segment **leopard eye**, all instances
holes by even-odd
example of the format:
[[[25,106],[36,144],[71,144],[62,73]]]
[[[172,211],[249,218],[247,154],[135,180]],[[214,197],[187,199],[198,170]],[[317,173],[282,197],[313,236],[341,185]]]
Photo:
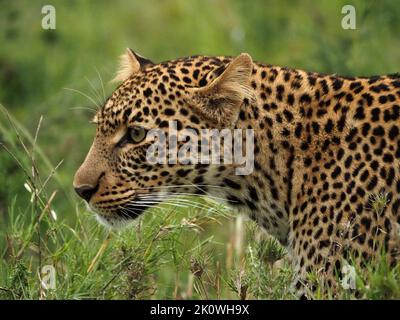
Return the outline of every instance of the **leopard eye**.
[[[134,128],[129,128],[129,136],[130,140],[134,143],[139,143],[144,140],[144,139],[146,136],[146,129],[145,129],[141,127],[132,127]]]

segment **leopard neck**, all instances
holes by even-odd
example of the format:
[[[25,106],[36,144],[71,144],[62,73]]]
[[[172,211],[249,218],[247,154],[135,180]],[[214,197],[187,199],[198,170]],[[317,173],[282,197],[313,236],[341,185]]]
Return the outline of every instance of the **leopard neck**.
[[[255,135],[255,169],[252,174],[244,178],[248,183],[248,198],[251,202],[250,206],[250,216],[264,227],[270,233],[278,238],[283,243],[287,242],[293,213],[299,203],[299,199],[306,191],[302,189],[302,181],[307,180],[310,170],[319,170],[310,167],[311,159],[323,157],[323,152],[328,150],[332,152],[335,142],[335,128],[329,129],[330,123],[327,119],[334,118],[336,123],[340,123],[340,116],[347,113],[351,101],[345,101],[341,103],[343,97],[340,93],[341,88],[348,85],[349,80],[333,76],[324,76],[299,70],[293,70],[274,66],[256,65],[253,71],[251,82],[256,98],[253,103],[246,102],[242,107],[237,126],[244,128],[253,128]],[[346,117],[344,116],[342,123],[344,127]]]

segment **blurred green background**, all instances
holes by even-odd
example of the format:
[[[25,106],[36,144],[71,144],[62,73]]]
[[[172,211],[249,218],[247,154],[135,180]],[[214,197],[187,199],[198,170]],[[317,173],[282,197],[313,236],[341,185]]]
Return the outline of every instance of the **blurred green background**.
[[[95,129],[89,122],[92,115],[89,109],[104,101],[102,81],[106,97],[115,87],[108,83],[116,70],[119,56],[127,46],[156,62],[195,54],[218,55],[236,55],[246,51],[257,61],[324,73],[337,73],[343,75],[368,75],[400,72],[400,6],[397,0],[374,1],[290,0],[204,0],[132,1],[24,0],[12,1],[0,0],[0,102],[8,111],[26,135],[34,135],[40,116],[44,116],[38,139],[39,150],[46,156],[39,156],[39,166],[46,176],[58,162],[63,160],[54,180],[48,185],[49,190],[59,189],[53,204],[59,218],[70,224],[75,224],[77,210],[89,216],[75,196],[71,187],[73,175],[89,148]],[[30,195],[23,186],[26,179],[10,155],[0,149],[0,228],[3,236],[8,234],[11,209],[21,213],[29,203]],[[24,158],[16,136],[5,116],[0,114],[0,140],[21,157],[21,162],[28,163]],[[341,26],[342,8],[347,3],[356,8],[356,30],[344,30]],[[41,8],[49,3],[56,8],[56,30],[43,30]],[[229,228],[213,227],[222,243],[230,239]],[[96,103],[84,96],[89,95]],[[3,259],[5,242],[3,237]]]

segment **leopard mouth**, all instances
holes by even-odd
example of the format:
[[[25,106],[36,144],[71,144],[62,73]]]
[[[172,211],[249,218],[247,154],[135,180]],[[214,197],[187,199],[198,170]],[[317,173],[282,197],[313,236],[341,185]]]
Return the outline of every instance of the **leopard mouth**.
[[[136,201],[131,201],[126,204],[119,207],[116,212],[117,216],[121,218],[129,219],[134,220],[145,213],[146,210],[150,209],[155,206],[162,202],[163,201],[157,200],[152,200],[149,204],[149,201],[135,200]]]
[[[108,228],[113,229],[123,229],[127,227],[145,212],[148,208],[141,207],[135,208],[135,211],[131,210],[128,211],[126,208],[119,208],[111,214],[103,214],[100,212],[95,211],[95,216],[98,222]]]
[[[141,207],[135,206],[132,204],[130,204],[128,209],[123,207],[117,209],[116,214],[118,216],[122,218],[128,218],[133,220],[137,218],[143,214],[148,208],[149,207]]]
[[[118,205],[115,209],[108,213],[103,212],[94,206],[89,204],[88,206],[90,210],[95,213],[98,221],[102,224],[108,227],[115,229],[123,228],[144,214],[146,210],[150,209],[157,206],[165,200],[165,196],[161,196],[159,193],[155,195],[147,193],[148,194],[136,194],[130,199],[123,203]]]
[[[130,225],[131,221],[132,222],[144,213],[149,207],[138,206],[137,204],[135,207],[134,203],[130,202],[131,203],[124,205],[126,206],[121,206],[114,211],[110,213],[105,213],[100,210],[89,204],[87,206],[88,211],[92,212],[96,218],[99,223],[104,226],[111,229],[122,229]]]

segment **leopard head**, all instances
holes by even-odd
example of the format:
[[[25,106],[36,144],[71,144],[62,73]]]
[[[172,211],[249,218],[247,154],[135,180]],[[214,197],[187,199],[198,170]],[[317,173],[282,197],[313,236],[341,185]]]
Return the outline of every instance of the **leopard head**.
[[[236,126],[241,106],[254,97],[250,85],[250,78],[252,71],[252,58],[247,54],[242,54],[235,58],[195,56],[156,64],[129,49],[121,58],[121,67],[115,79],[120,84],[95,116],[93,122],[97,124],[96,135],[85,160],[75,174],[73,185],[78,195],[84,199],[102,222],[110,226],[119,227],[139,216],[148,208],[179,194],[219,194],[224,179],[235,180],[235,164],[206,164],[193,161],[174,162],[168,157],[165,163],[149,161],[149,150],[160,136],[156,137],[155,132],[164,133],[167,150],[179,147],[185,141],[179,141],[173,146],[172,140],[183,131],[196,135],[204,129],[232,129]],[[156,156],[169,156],[161,151],[157,149]],[[171,134],[171,125],[175,128]]]

